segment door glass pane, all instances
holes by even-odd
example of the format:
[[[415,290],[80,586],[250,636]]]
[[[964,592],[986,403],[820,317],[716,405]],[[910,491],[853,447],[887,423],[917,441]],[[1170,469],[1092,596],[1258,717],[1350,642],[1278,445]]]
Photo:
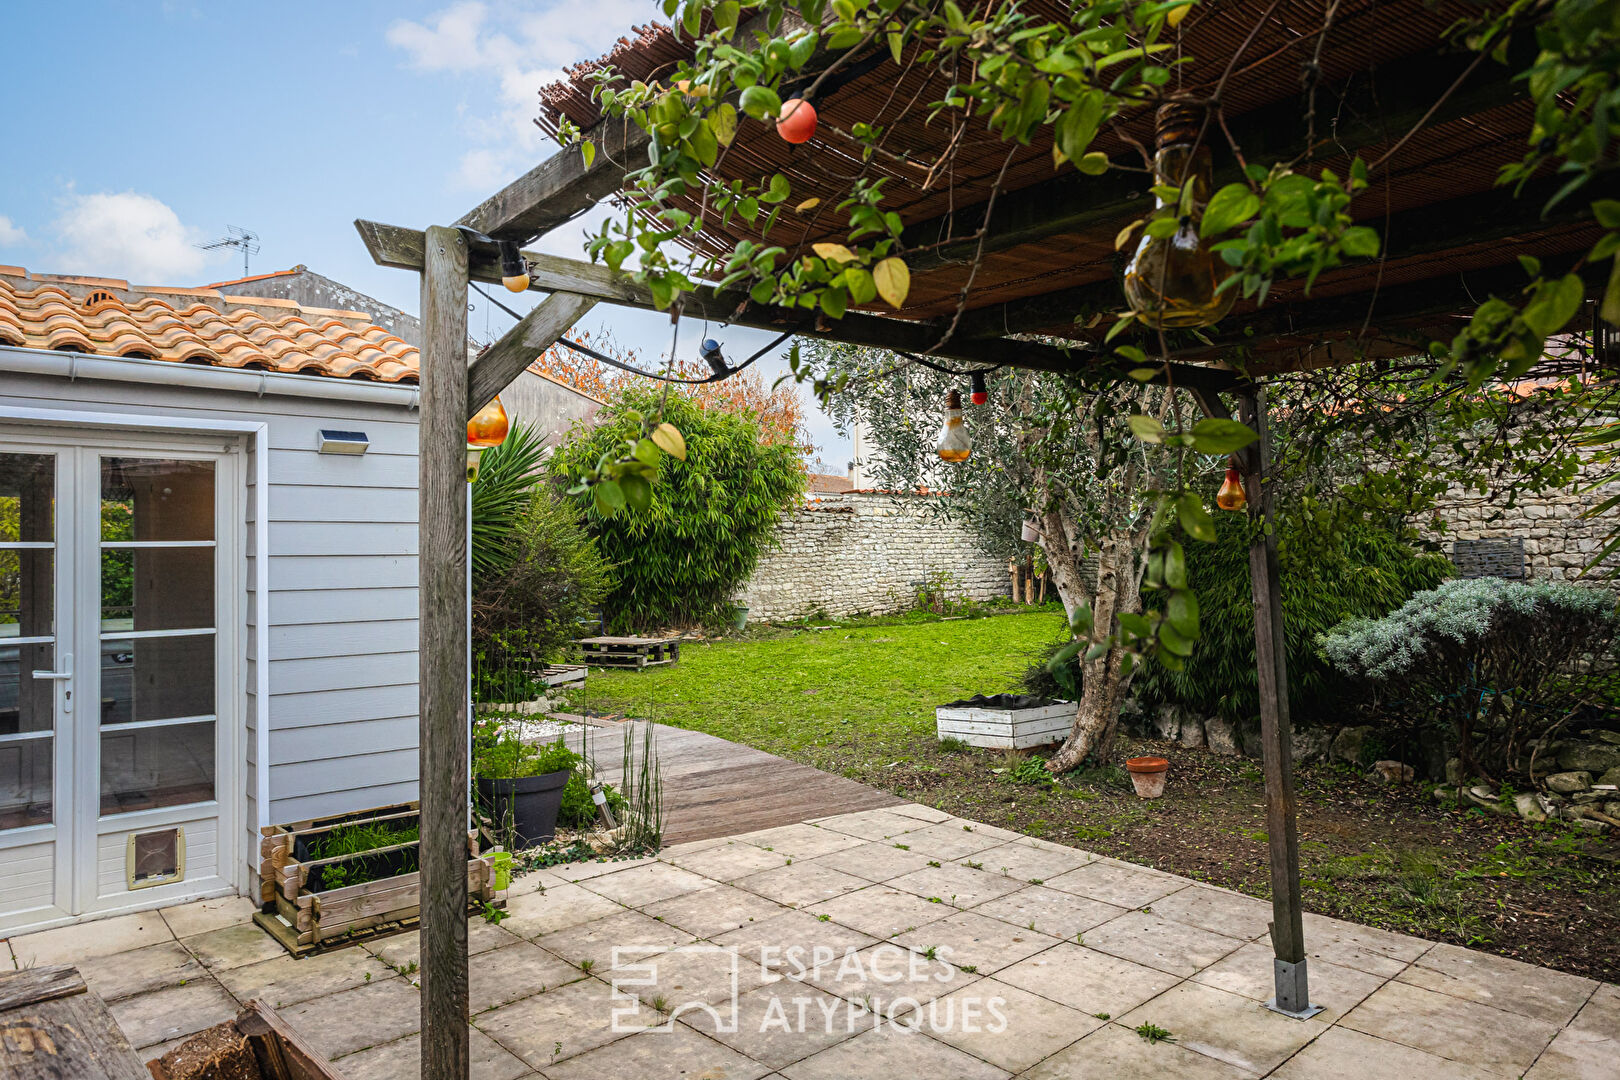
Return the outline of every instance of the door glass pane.
[[[105,457],[101,463],[102,541],[206,541],[215,539],[214,467],[213,462]]]
[[[100,813],[107,815],[206,801],[214,798],[216,753],[213,721],[121,730],[115,728],[104,730],[101,737],[102,776],[101,780]]]
[[[53,762],[53,739],[49,737],[33,739],[0,741],[0,830],[48,824],[52,821]]]
[[[0,542],[48,542],[54,540],[54,501],[55,479],[54,455],[0,453]]]
[[[54,646],[50,644],[17,645],[0,642],[0,736],[34,732],[51,732],[54,727],[55,681],[48,679],[35,679],[32,673],[37,670],[53,671]]]
[[[101,627],[104,634],[148,630],[205,629],[214,628],[215,608],[214,547],[140,547],[136,548],[103,548],[101,555]]]
[[[106,640],[101,643],[101,721],[104,725],[209,715],[215,713],[215,640],[212,634],[169,637]]]

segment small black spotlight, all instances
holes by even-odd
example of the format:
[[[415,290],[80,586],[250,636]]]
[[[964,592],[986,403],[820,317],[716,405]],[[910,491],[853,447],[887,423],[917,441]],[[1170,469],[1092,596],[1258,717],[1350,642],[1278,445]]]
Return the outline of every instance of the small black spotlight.
[[[712,338],[704,338],[699,347],[699,355],[708,365],[716,376],[726,375],[730,372],[719,342]]]

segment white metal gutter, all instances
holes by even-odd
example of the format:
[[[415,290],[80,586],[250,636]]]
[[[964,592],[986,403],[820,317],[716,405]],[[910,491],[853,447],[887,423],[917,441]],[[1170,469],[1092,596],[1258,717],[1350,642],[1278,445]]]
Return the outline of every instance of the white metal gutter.
[[[244,392],[262,397],[269,395],[400,405],[413,410],[419,407],[419,388],[413,385],[372,382],[354,379],[211,366],[178,362],[106,356],[0,345],[0,372],[140,383]]]

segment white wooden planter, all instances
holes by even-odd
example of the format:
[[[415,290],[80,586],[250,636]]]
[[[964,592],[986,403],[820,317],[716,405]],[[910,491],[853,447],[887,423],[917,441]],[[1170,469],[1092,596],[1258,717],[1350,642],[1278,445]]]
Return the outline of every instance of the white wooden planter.
[[[1059,702],[1023,708],[957,703],[936,709],[937,734],[940,739],[954,737],[974,746],[990,748],[1023,749],[1062,741],[1067,736],[1073,721],[1076,707],[1072,702]]]

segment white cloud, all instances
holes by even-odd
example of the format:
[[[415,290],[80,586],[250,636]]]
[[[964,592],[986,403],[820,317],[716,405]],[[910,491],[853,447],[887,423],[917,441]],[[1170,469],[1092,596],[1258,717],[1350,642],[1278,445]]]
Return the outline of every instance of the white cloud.
[[[0,214],[0,246],[10,246],[24,243],[27,239],[27,235],[24,229],[19,226],[14,225],[9,217]]]
[[[64,211],[54,223],[54,230],[63,246],[53,271],[124,277],[140,284],[177,284],[192,281],[210,261],[209,255],[193,246],[205,237],[199,230],[183,224],[174,210],[154,196],[128,191],[120,193],[72,194],[67,198]]]
[[[542,86],[561,78],[566,65],[599,57],[634,24],[646,20],[649,6],[646,0],[553,0],[540,6],[511,2],[492,9],[477,0],[462,0],[419,22],[400,20],[388,27],[385,40],[408,55],[410,66],[427,73],[447,73],[466,79],[483,98],[463,110],[463,130],[469,144],[451,178],[459,188],[488,194],[554,152],[555,146],[533,122],[539,111],[538,93]]]

